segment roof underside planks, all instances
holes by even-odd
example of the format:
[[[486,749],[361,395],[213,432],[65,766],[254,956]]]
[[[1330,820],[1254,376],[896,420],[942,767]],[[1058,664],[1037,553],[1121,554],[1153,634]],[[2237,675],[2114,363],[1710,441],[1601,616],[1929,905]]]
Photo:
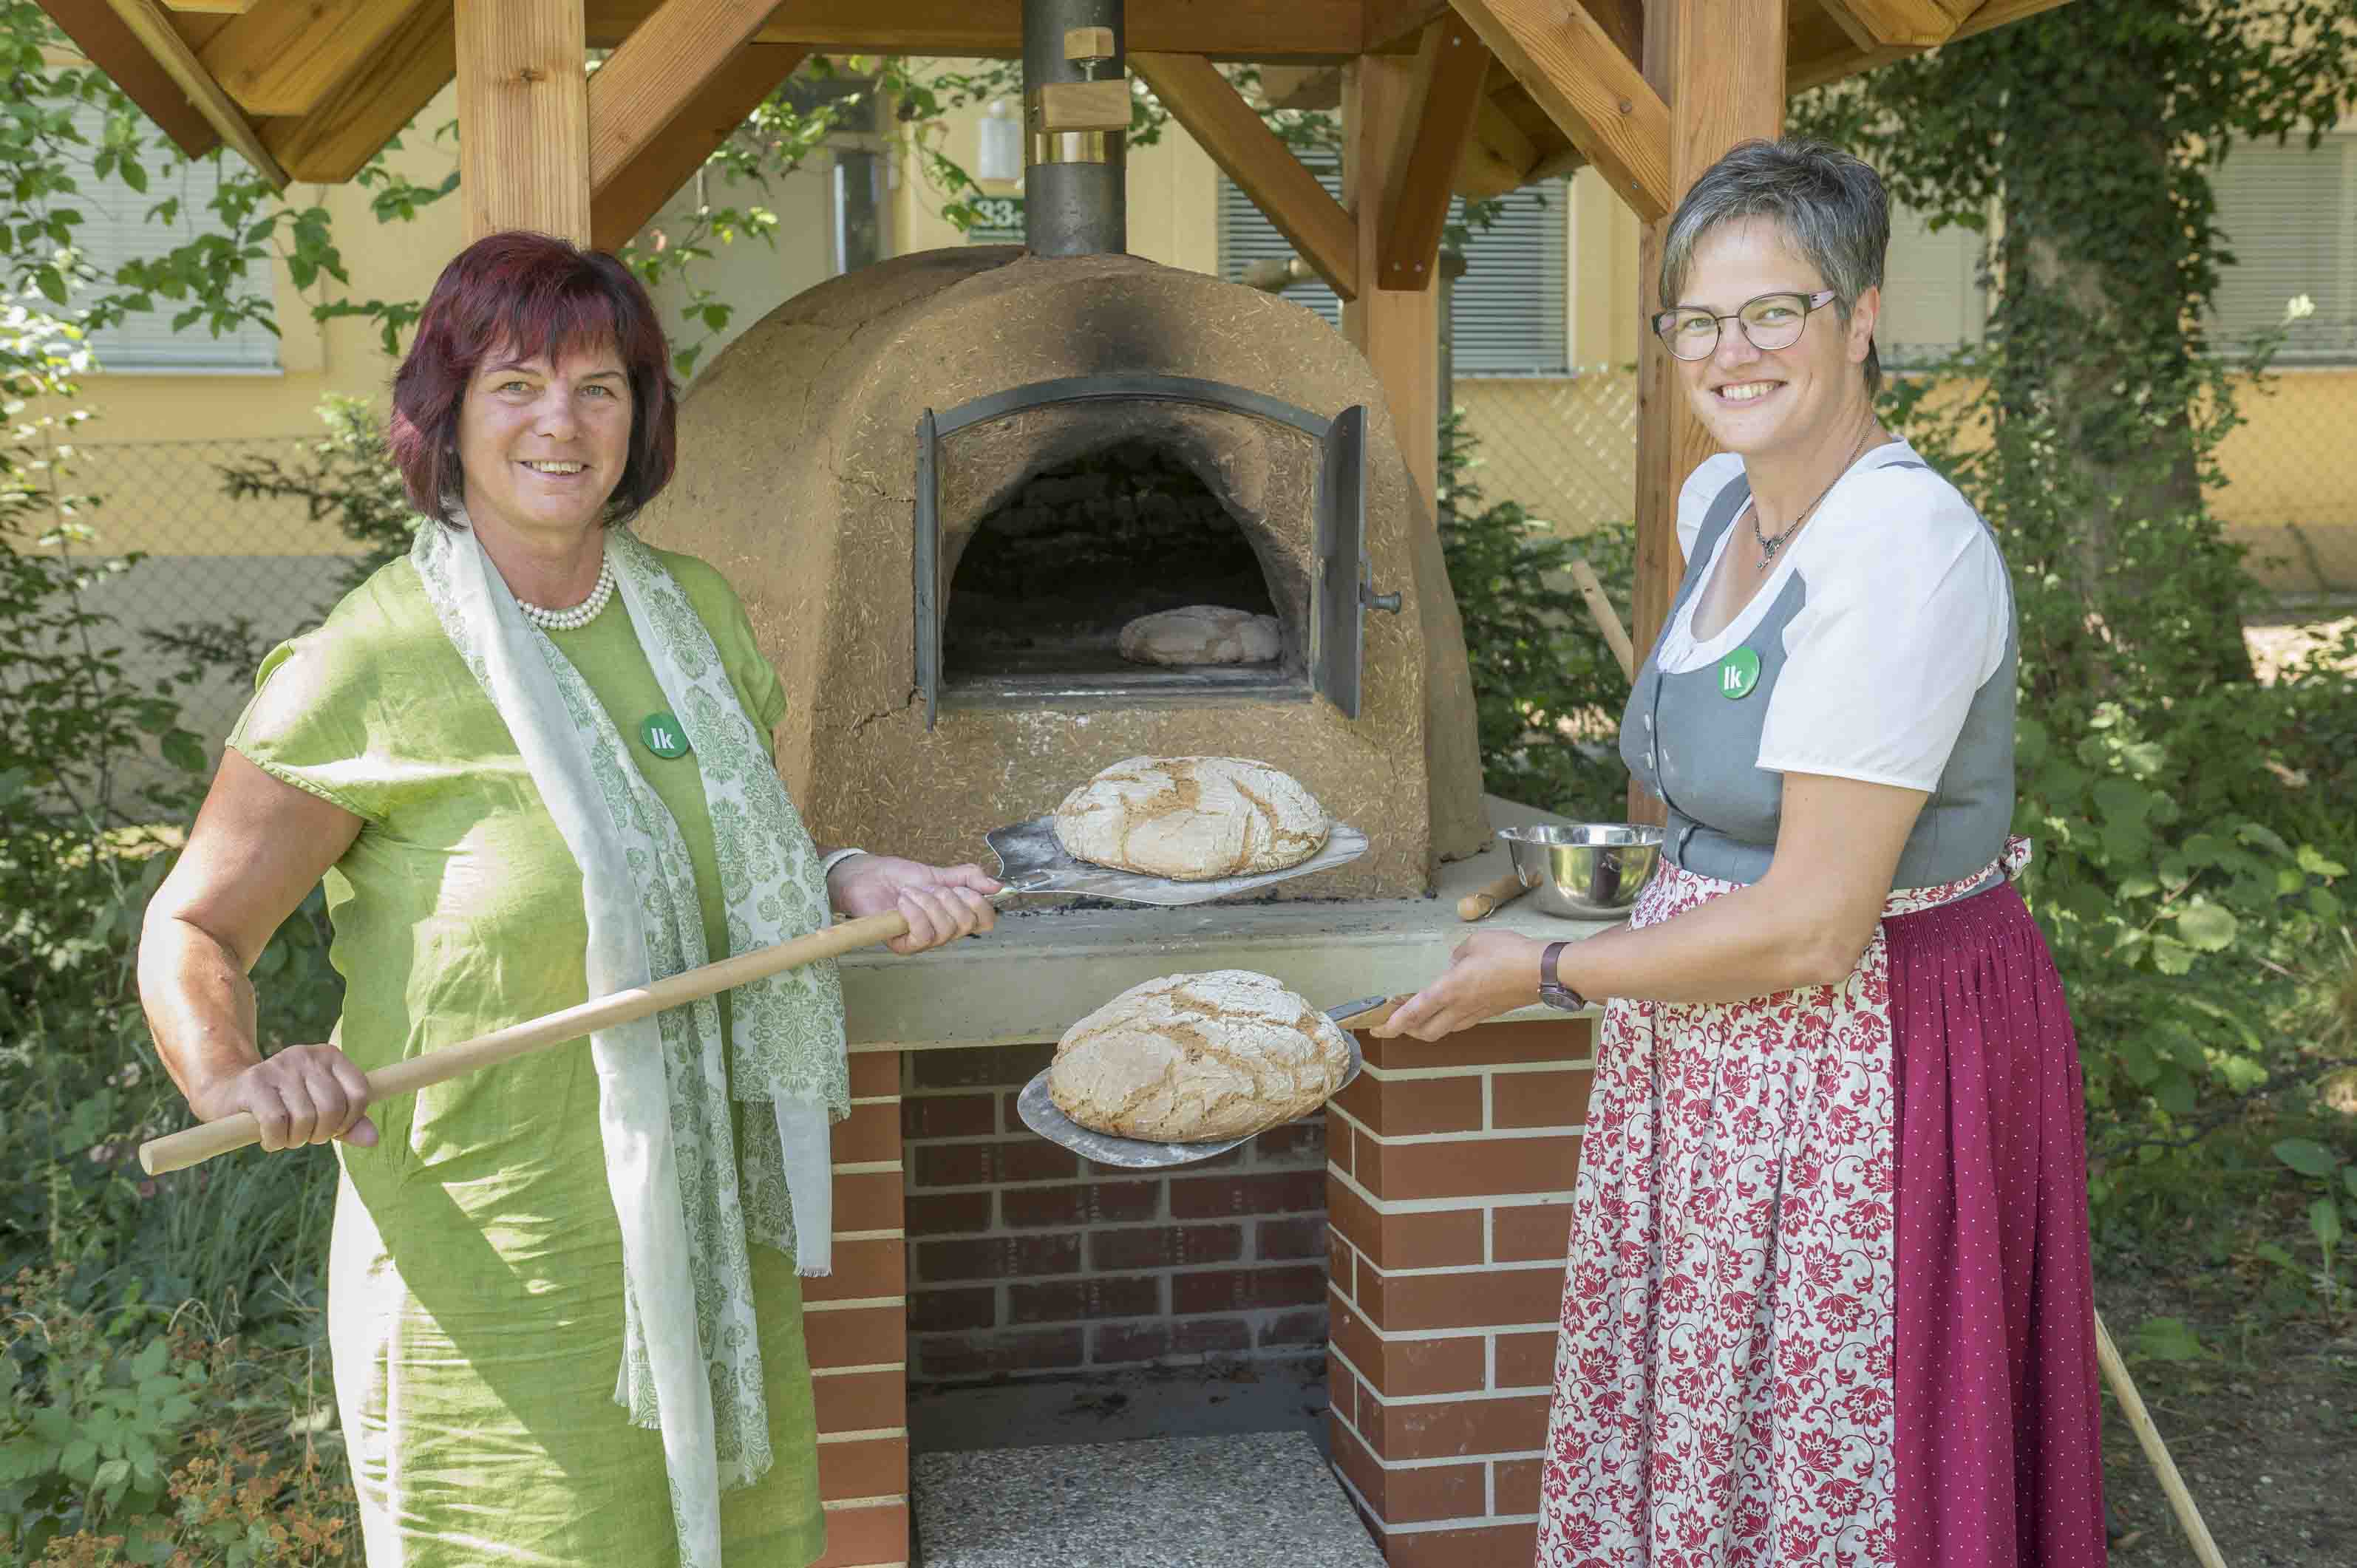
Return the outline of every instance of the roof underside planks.
[[[201,153],[226,138],[295,179],[330,183],[349,179],[456,74],[452,0],[354,0],[332,8],[309,0],[42,0],[44,7],[90,59],[111,76],[186,153]],[[1644,166],[1654,127],[1578,122],[1627,83],[1642,27],[1643,0],[1461,0],[1458,9],[1478,28],[1501,15],[1575,16],[1563,28],[1582,41],[1554,62],[1492,63],[1451,184],[1466,196],[1493,196],[1588,162],[1580,143]],[[1138,52],[1263,61],[1293,70],[1296,102],[1318,102],[1316,70],[1369,50],[1412,54],[1450,6],[1440,0],[1203,0],[1183,5],[1146,0],[1129,8],[1127,47]],[[750,35],[751,43],[811,51],[1011,56],[1019,53],[1021,0],[784,0]],[[1786,71],[1792,91],[1815,86],[2058,5],[2065,0],[1792,0]],[[616,49],[667,0],[583,0],[587,45]],[[1567,65],[1589,74],[1587,105],[1567,104],[1554,74]],[[150,48],[139,30],[142,13],[175,28],[185,49]],[[707,81],[738,61],[727,99],[741,97],[746,71],[737,48],[716,49]],[[643,143],[625,127],[604,127],[600,145]],[[1649,107],[1634,99],[1620,118],[1645,119]],[[1622,191],[1643,209],[1653,203],[1641,189]],[[1582,135],[1567,134],[1558,114],[1578,123]],[[1647,180],[1616,168],[1616,185]],[[670,0],[692,10],[709,1]],[[191,93],[190,66],[203,74]],[[1600,58],[1608,40],[1620,59]]]

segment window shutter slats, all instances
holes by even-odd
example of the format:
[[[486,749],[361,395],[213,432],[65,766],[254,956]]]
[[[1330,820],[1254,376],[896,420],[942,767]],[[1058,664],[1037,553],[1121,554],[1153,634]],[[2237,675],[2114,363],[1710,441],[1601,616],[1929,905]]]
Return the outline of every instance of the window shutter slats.
[[[76,247],[91,265],[108,279],[127,260],[154,258],[206,232],[217,231],[219,220],[208,205],[221,184],[219,158],[180,162],[174,152],[175,172],[167,177],[152,176],[147,192],[135,191],[116,175],[100,180],[86,166],[76,172],[78,191],[60,197],[56,204],[79,209],[85,220],[74,231]],[[107,371],[265,372],[278,369],[277,339],[269,330],[251,323],[216,338],[200,321],[181,333],[172,330],[172,320],[188,303],[157,297],[157,307],[91,336],[91,345],[101,369]],[[103,142],[105,114],[92,105],[76,112],[75,123],[93,149]],[[147,214],[157,204],[174,196],[181,204],[174,224],[148,220]],[[270,285],[266,271],[248,283],[256,295]],[[150,149],[163,145],[162,135],[150,125],[145,139]]]
[[[2222,271],[2210,322],[2217,349],[2232,351],[2282,323],[2287,301],[2303,294],[2314,301],[2315,314],[2288,327],[2280,357],[2297,361],[2345,360],[2357,356],[2357,296],[2352,296],[2350,270],[2357,256],[2357,220],[2348,190],[2357,136],[2329,135],[2313,150],[2302,145],[2240,144],[2233,147],[2213,176],[2218,226],[2235,261]]]
[[[1568,182],[1555,178],[1506,197],[1492,227],[1472,231],[1466,248],[1467,271],[1451,287],[1452,364],[1459,377],[1567,373],[1566,208]],[[1295,248],[1271,225],[1240,188],[1222,177],[1219,208],[1221,274],[1234,282],[1254,261],[1290,257]],[[1322,282],[1313,280],[1289,286],[1282,295],[1340,328],[1341,302]],[[1302,161],[1339,200],[1341,177],[1335,158],[1312,155]],[[1452,203],[1450,221],[1462,222],[1462,199]]]

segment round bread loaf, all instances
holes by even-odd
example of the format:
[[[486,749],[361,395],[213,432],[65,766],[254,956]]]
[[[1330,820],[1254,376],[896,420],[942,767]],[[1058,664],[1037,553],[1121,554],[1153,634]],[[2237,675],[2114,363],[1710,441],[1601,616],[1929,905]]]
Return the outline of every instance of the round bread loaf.
[[[1340,1089],[1349,1069],[1350,1044],[1345,1032],[1322,1012],[1268,975],[1236,969],[1168,976],[1135,985],[1077,1023],[1062,1037],[1049,1072],[1049,1096],[1072,1122],[1099,1133],[1158,1142],[1201,1143],[1244,1137],[1308,1114]]]
[[[1309,858],[1324,846],[1332,824],[1318,800],[1293,778],[1263,763],[1236,757],[1185,757],[1167,758],[1134,757],[1114,764],[1070,793],[1055,812],[1055,834],[1067,854],[1093,864],[1179,880],[1198,880],[1284,869]]]
[[[1282,648],[1276,618],[1220,606],[1200,605],[1143,616],[1125,624],[1119,636],[1119,655],[1134,662],[1179,666],[1223,665],[1265,662],[1276,659]]]

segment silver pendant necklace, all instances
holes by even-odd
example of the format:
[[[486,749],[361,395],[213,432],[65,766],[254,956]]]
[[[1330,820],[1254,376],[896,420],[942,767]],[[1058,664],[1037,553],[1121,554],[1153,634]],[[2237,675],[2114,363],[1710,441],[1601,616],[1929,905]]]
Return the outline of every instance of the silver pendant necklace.
[[[1763,553],[1758,569],[1763,575],[1771,568],[1778,554],[1865,451],[1877,428],[1871,422],[1834,477],[1792,523],[1771,538],[1762,532],[1755,496],[1749,507],[1752,532]]]

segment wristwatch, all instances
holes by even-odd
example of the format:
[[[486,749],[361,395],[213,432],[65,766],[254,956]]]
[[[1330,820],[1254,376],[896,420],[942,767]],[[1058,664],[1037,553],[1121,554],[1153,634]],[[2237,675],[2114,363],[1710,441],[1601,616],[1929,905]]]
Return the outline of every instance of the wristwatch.
[[[1557,967],[1559,953],[1569,944],[1565,941],[1556,941],[1547,945],[1543,951],[1540,962],[1539,998],[1545,1005],[1566,1012],[1580,1012],[1591,1005],[1581,993],[1563,983],[1558,977]]]

